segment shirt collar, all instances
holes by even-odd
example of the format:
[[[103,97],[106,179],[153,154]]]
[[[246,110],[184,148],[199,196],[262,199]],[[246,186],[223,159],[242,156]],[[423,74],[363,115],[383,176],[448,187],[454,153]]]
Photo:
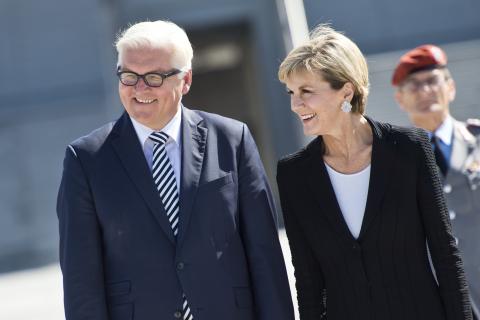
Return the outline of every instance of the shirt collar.
[[[451,144],[453,131],[453,121],[450,115],[445,120],[440,126],[433,134],[441,140],[444,144],[449,145]]]
[[[180,147],[180,133],[182,113],[182,105],[177,111],[173,118],[169,121],[161,131],[169,135],[170,138]],[[131,117],[130,118],[138,137],[141,145],[144,146],[151,133],[156,131],[140,123]]]

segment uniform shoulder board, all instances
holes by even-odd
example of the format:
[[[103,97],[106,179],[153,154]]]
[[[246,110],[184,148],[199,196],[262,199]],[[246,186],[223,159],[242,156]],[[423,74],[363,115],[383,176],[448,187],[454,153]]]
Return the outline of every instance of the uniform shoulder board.
[[[480,135],[480,119],[470,119],[466,120],[466,128],[467,128],[469,132],[476,136]]]

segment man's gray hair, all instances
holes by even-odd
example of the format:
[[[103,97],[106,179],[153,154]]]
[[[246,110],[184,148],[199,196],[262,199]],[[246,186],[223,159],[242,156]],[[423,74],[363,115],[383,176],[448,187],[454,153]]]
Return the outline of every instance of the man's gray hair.
[[[117,65],[120,65],[122,60],[122,54],[126,49],[147,48],[168,48],[170,45],[174,51],[171,63],[173,68],[181,69],[186,67],[190,69],[192,64],[193,52],[192,46],[185,31],[173,22],[158,20],[153,22],[149,21],[140,22],[132,25],[118,35],[115,45],[118,53],[118,60]]]

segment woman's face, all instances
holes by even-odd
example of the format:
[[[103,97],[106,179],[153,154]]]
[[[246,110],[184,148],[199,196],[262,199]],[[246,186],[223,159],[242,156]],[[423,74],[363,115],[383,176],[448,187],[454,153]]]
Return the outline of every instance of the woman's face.
[[[329,83],[325,81],[321,75],[306,71],[293,73],[285,82],[289,94],[291,98],[291,109],[299,118],[303,125],[304,135],[323,135],[333,133],[338,126],[337,123],[340,117],[345,114],[341,109],[341,105],[347,96],[344,88],[338,90],[332,89]]]

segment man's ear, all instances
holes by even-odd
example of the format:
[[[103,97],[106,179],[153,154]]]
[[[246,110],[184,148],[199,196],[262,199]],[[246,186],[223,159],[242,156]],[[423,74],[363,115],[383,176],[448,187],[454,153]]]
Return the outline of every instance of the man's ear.
[[[183,78],[184,82],[182,90],[182,94],[184,95],[188,93],[190,89],[192,82],[192,70],[190,69],[185,75]]]
[[[448,91],[449,98],[449,102],[451,102],[455,99],[456,93],[456,88],[455,81],[451,78],[450,77],[447,81],[447,84],[449,92]]]
[[[405,108],[403,106],[403,93],[399,90],[401,89],[396,88],[395,90],[394,97],[401,110],[405,111]]]

